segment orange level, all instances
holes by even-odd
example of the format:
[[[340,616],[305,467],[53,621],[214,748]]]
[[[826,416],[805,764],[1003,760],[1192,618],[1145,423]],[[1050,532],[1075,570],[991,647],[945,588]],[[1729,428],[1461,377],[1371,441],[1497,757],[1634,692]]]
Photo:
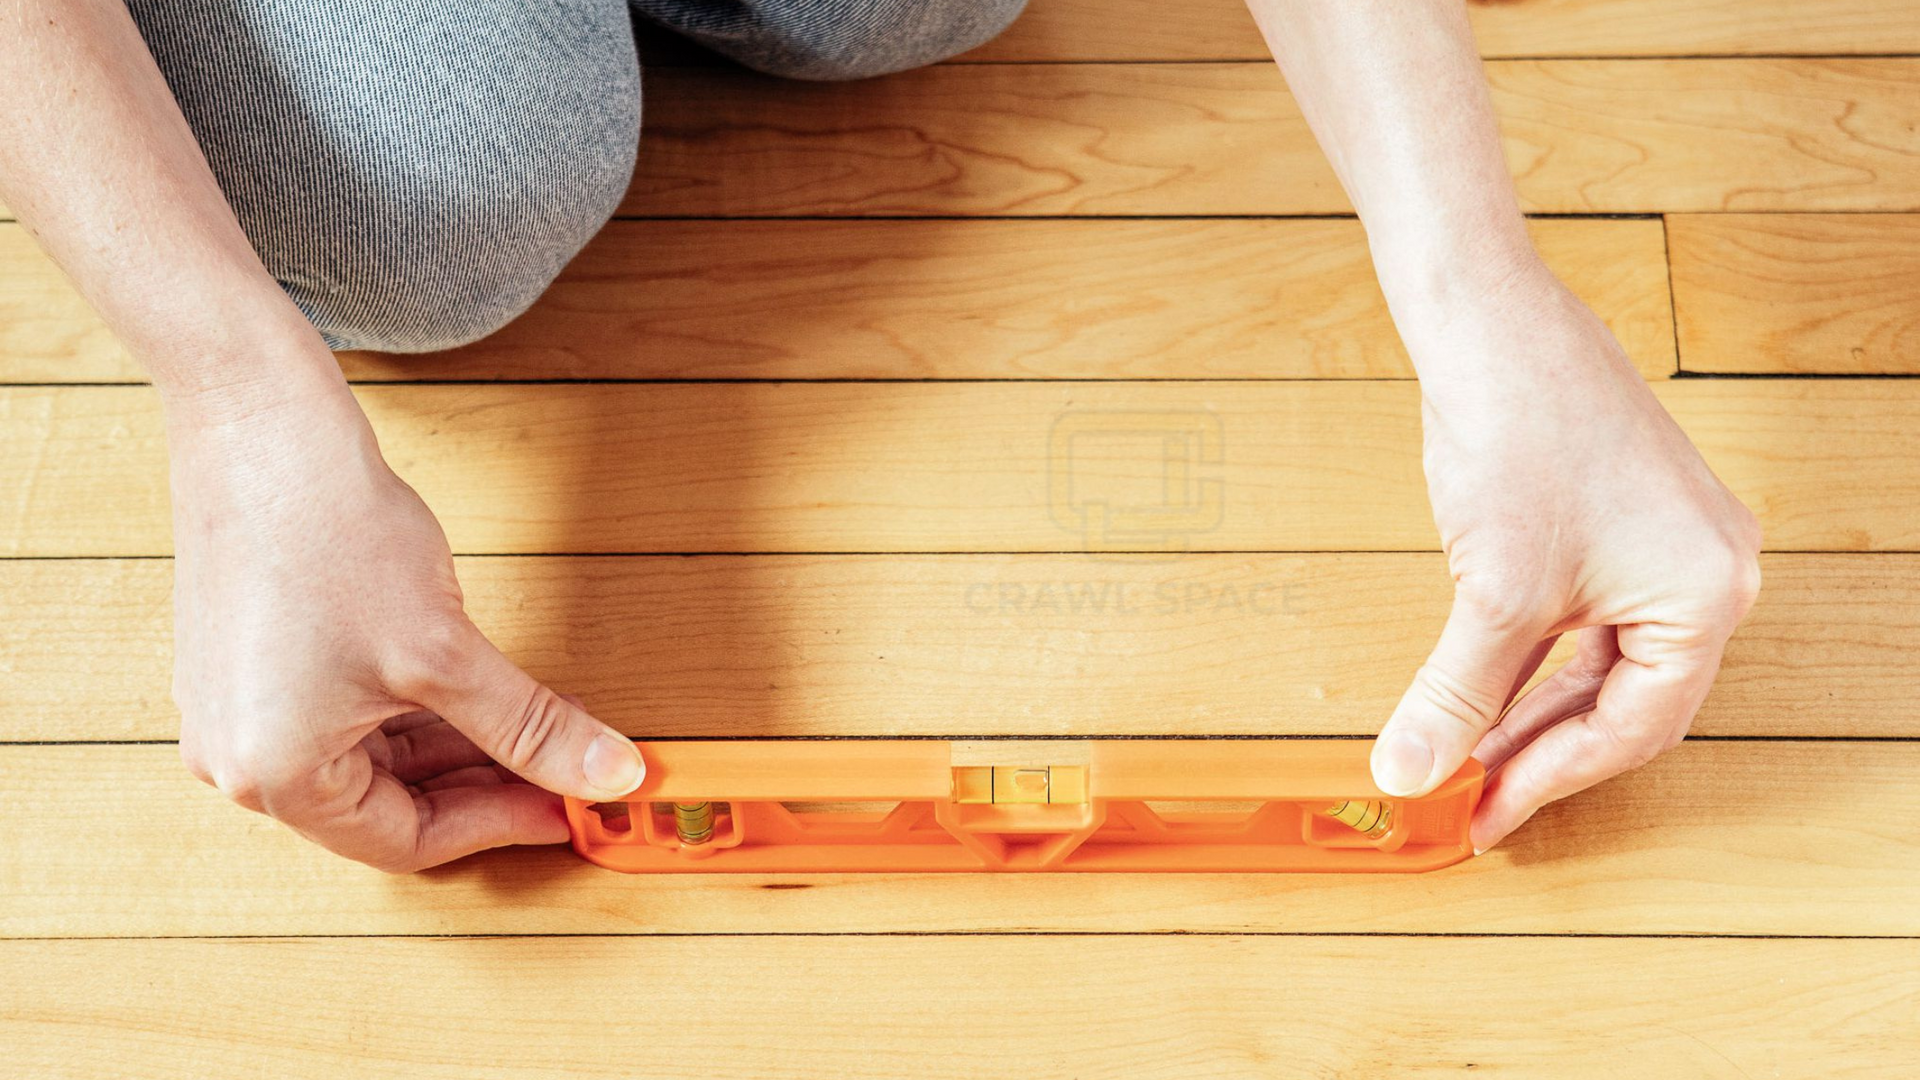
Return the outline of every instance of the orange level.
[[[1389,798],[1371,783],[1368,742],[1265,739],[1129,740],[998,740],[666,741],[638,743],[647,764],[646,780],[626,801],[597,804],[566,800],[574,847],[583,857],[602,866],[633,873],[1060,871],[1169,872],[1415,872],[1447,866],[1470,856],[1469,821],[1482,789],[1483,772],[1473,760],[1429,795],[1416,799]]]

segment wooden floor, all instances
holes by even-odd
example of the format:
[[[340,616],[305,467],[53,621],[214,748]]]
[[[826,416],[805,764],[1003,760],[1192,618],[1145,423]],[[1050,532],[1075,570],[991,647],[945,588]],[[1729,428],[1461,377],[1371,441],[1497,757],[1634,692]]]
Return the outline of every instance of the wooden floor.
[[[7,1076],[471,1076],[1216,1078],[1262,1076],[1914,1077],[1920,1070],[1920,373],[1920,5],[1903,0],[1522,0],[1473,10],[1519,185],[1545,255],[1620,335],[1659,394],[1766,527],[1765,589],[1689,742],[1642,770],[1548,810],[1488,856],[1416,878],[1007,877],[638,880],[590,868],[560,849],[505,851],[401,880],[335,860],[194,782],[179,765],[167,684],[169,563],[163,452],[152,391],[16,223],[0,221],[0,1052]],[[432,358],[343,355],[391,458],[448,525],[476,618],[514,658],[632,733],[653,735],[1292,734],[1362,739],[1379,726],[1444,618],[1448,584],[1419,478],[1417,390],[1369,273],[1361,233],[1237,1],[1036,0],[1004,38],[941,67],[848,86],[778,84],[651,41],[641,165],[622,213],[531,314],[486,343]],[[1170,450],[1203,436],[1222,452],[1178,460],[1221,496],[1221,514],[1160,538],[1184,556],[1103,553],[1085,498],[1156,503]],[[1050,434],[1121,413],[1159,418],[1172,439],[1059,455]]]

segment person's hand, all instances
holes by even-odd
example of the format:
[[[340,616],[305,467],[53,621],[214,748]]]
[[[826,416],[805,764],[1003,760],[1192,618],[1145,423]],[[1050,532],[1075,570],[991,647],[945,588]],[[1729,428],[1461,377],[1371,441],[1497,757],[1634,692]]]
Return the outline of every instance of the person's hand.
[[[231,401],[170,411],[176,566],[175,697],[183,715],[180,750],[189,770],[245,807],[268,814],[341,855],[390,871],[412,871],[497,845],[562,843],[569,835],[556,792],[599,800],[623,797],[640,783],[644,766],[631,742],[525,674],[494,648],[465,616],[446,537],[423,501],[389,470],[357,405],[341,384],[265,403]]]
[[[1644,763],[1680,741],[1715,678],[1725,643],[1757,594],[1760,533],[1754,517],[1717,479],[1598,319],[1543,268],[1531,263],[1483,287],[1459,290],[1437,303],[1398,303],[1394,314],[1422,375],[1425,470],[1433,509],[1455,585],[1453,609],[1435,647],[1373,746],[1375,782],[1389,794],[1414,795],[1429,791],[1474,755],[1492,774],[1470,831],[1476,852],[1496,844],[1544,805]],[[1580,632],[1576,658],[1514,703],[1560,633]]]

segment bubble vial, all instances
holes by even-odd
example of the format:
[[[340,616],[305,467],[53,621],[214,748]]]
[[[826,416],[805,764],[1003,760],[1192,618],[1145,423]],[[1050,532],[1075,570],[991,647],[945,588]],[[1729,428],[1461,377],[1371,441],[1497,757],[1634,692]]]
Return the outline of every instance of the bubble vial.
[[[714,803],[707,801],[693,803],[673,803],[673,816],[676,835],[682,844],[696,846],[708,843],[713,838],[715,816]]]
[[[1387,802],[1380,800],[1344,800],[1328,807],[1323,813],[1343,823],[1371,839],[1379,839],[1387,835],[1392,826],[1392,809]]]

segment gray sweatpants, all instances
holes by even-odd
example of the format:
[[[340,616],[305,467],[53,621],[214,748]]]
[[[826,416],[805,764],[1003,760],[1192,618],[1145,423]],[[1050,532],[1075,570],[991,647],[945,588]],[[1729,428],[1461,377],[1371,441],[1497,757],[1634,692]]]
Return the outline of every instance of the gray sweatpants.
[[[332,346],[406,352],[440,349],[482,338],[524,311],[614,211],[631,177],[640,126],[640,79],[627,0],[131,0],[127,3],[241,223],[267,267]],[[632,10],[761,72],[800,79],[853,80],[929,64],[986,42],[1015,18],[1025,0],[631,0]]]

